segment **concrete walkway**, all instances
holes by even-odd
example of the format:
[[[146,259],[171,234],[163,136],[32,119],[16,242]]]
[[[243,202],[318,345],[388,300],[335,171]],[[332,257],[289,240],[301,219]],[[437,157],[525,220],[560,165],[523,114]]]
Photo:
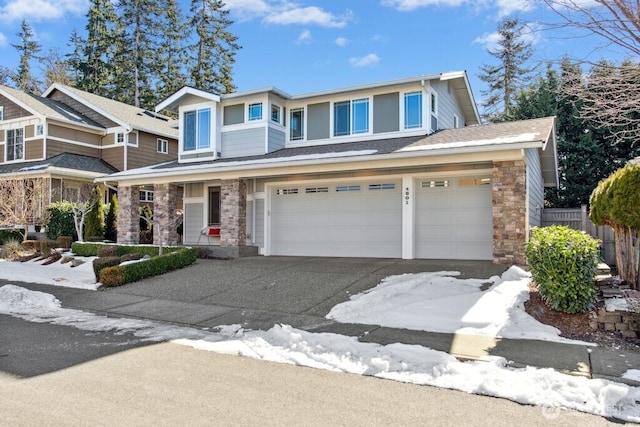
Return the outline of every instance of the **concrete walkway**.
[[[487,355],[503,356],[517,367],[531,366],[626,382],[633,385],[640,384],[620,378],[628,369],[640,369],[640,352],[531,340],[500,339],[469,335],[437,333],[357,324],[342,324],[324,318],[332,307],[354,295],[376,286],[384,278],[391,275],[429,271],[460,271],[460,278],[488,278],[502,273],[506,267],[480,261],[454,261],[297,257],[252,257],[232,260],[199,260],[191,267],[120,287],[98,292],[34,284],[19,284],[28,288],[54,294],[65,307],[122,317],[133,317],[203,328],[240,323],[246,329],[269,329],[275,324],[287,324],[297,328],[317,332],[332,332],[357,337],[364,342],[417,344],[447,352],[461,359],[474,359]]]

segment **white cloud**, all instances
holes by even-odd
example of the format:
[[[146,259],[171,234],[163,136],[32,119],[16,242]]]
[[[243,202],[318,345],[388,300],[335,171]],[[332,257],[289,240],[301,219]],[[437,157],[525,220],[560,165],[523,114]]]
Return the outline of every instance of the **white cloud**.
[[[382,5],[391,7],[396,9],[400,11],[411,11],[422,7],[433,6],[444,6],[455,7],[459,6],[465,2],[465,0],[382,0],[381,3]]]
[[[0,33],[0,47],[4,47],[7,46],[7,37],[2,33]]]
[[[515,12],[526,12],[531,10],[532,2],[529,0],[496,0],[496,6],[498,9],[498,16],[503,17],[508,16]]]
[[[352,20],[352,12],[348,9],[344,15],[339,16],[324,10],[316,6],[300,7],[290,4],[286,4],[284,8],[273,8],[264,19],[264,22],[273,24],[282,25],[300,24],[303,25],[317,25],[330,28],[342,28],[346,26],[348,22]]]
[[[473,42],[482,45],[485,49],[490,50],[495,50],[498,46],[499,40],[500,42],[500,37],[499,33],[496,32],[492,33],[486,33],[481,36],[477,37]]]
[[[335,39],[335,44],[341,47],[342,47],[346,46],[349,42],[349,40],[343,37],[339,37]]]
[[[349,59],[349,64],[354,67],[364,67],[376,64],[380,62],[380,58],[377,54],[373,53],[367,55],[363,57],[353,57]]]
[[[311,32],[308,30],[303,30],[299,36],[298,35],[297,42],[299,44],[306,44],[311,42],[312,40]]]
[[[68,13],[79,15],[85,14],[90,6],[88,0],[10,0],[8,3],[0,8],[0,19],[7,21],[12,21],[26,19],[30,21],[37,21],[56,20]]]
[[[264,0],[235,0],[231,3],[227,2],[226,6],[234,14],[234,18],[240,21],[247,21],[257,17],[263,16],[269,13],[271,6]]]

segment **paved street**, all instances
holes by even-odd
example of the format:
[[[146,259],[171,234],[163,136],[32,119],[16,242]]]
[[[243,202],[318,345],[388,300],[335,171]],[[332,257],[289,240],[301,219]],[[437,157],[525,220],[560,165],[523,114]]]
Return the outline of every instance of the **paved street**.
[[[611,424],[603,418],[569,411],[546,410],[538,407],[520,405],[509,401],[426,386],[419,386],[360,376],[292,366],[197,350],[175,344],[165,343],[126,350],[48,374],[24,379],[0,372],[0,409],[3,425],[12,426],[152,425],[156,426],[199,425],[409,425],[492,426],[601,426]]]

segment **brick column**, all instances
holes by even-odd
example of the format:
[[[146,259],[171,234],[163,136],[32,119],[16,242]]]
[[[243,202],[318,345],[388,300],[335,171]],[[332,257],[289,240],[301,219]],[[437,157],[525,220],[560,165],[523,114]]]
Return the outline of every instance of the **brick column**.
[[[526,265],[525,247],[527,230],[526,225],[527,208],[526,203],[526,170],[524,161],[513,161],[493,162],[492,187],[493,209],[493,251],[494,263],[498,264],[521,265]]]
[[[178,217],[177,212],[179,208],[177,205],[178,199],[178,186],[169,184],[154,184],[154,192],[153,215],[154,220],[153,241],[154,245],[160,245],[159,237],[164,245],[177,245],[178,241],[177,226],[177,221]]]
[[[241,179],[235,179],[231,180],[223,180],[221,184],[221,237],[220,242],[221,246],[245,246],[246,240],[246,181]]]
[[[139,192],[139,188],[130,186],[118,186],[118,203],[117,226],[117,242],[124,244],[139,244],[139,239],[140,228],[139,221],[139,207],[140,203]]]

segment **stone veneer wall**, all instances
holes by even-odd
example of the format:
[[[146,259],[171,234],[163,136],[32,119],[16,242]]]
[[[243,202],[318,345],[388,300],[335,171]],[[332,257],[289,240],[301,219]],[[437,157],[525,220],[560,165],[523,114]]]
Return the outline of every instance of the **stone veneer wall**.
[[[247,188],[246,181],[241,179],[234,179],[230,180],[223,180],[221,183],[221,231],[220,242],[221,246],[232,246],[234,247],[245,246],[246,240],[246,194]]]
[[[180,206],[177,206],[179,195],[178,193],[179,189],[176,185],[166,184],[154,184],[154,201],[153,206],[154,218],[154,222],[158,221],[154,226],[154,231],[153,242],[156,246],[160,244],[158,236],[159,234],[163,245],[178,245],[177,225],[178,217],[177,212]]]
[[[597,313],[590,321],[590,325],[593,330],[603,330],[613,332],[617,332],[628,338],[636,338],[640,337],[640,313],[621,311],[613,311],[609,312],[604,309],[599,309]]]
[[[526,198],[526,169],[524,161],[509,161],[493,162],[492,186],[493,210],[493,250],[494,264],[526,265],[525,247],[527,232],[527,226],[526,217],[527,213]]]
[[[134,186],[118,186],[118,201],[117,230],[117,242],[124,244],[139,244],[139,239],[140,228],[139,219],[139,213],[140,197],[139,188]]]

